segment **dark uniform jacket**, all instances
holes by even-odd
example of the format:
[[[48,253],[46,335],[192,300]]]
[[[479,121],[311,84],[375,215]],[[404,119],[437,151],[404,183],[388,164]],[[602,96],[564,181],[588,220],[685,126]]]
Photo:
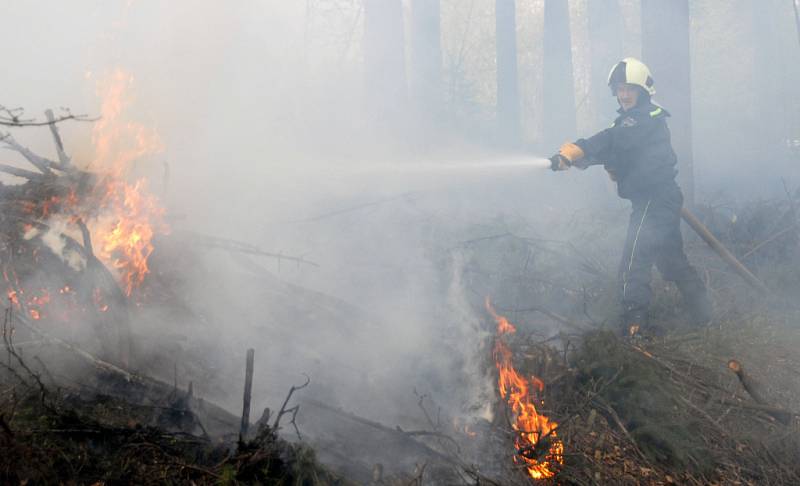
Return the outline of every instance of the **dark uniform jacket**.
[[[665,121],[669,115],[667,111],[646,99],[628,112],[617,110],[620,114],[612,126],[587,139],[581,139],[575,142],[584,152],[591,164],[603,164],[618,184],[618,193],[620,197],[634,201],[644,200],[654,193],[662,189],[673,189],[675,182],[677,158],[670,142],[670,133]]]

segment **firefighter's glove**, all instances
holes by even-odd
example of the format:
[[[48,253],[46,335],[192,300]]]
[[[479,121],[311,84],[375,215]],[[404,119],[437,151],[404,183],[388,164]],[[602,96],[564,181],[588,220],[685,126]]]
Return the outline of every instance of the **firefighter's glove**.
[[[557,154],[550,158],[551,164],[551,168],[555,171],[562,170],[566,170],[573,166],[583,169],[586,167],[578,163],[585,155],[582,149],[577,145],[573,143],[565,143],[560,148],[558,154]]]
[[[575,163],[584,158],[584,152],[581,147],[573,143],[566,143],[561,146],[559,150],[559,154],[564,157],[568,160],[570,166],[574,165],[578,166]]]
[[[571,165],[569,159],[560,154],[556,154],[549,158],[551,165],[551,169],[554,171],[563,171],[569,169]]]

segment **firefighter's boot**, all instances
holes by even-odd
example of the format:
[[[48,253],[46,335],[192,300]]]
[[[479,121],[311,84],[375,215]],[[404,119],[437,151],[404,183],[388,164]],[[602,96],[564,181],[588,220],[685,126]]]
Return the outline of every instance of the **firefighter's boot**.
[[[703,282],[700,279],[678,282],[678,288],[681,294],[684,308],[688,314],[691,324],[698,326],[704,326],[709,325],[713,317],[713,311],[711,302],[709,298],[707,290]]]

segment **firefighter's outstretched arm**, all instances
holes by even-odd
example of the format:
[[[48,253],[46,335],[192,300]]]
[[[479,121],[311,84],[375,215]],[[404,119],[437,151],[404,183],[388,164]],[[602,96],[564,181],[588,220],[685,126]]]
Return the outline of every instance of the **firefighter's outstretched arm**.
[[[584,158],[585,155],[583,150],[578,145],[571,143],[566,143],[560,147],[559,152],[550,158],[551,164],[551,169],[555,171],[566,170],[573,166],[580,168],[585,168],[580,163]]]
[[[629,116],[624,118],[611,128],[606,129],[587,139],[579,139],[576,143],[588,157],[604,159],[603,154],[616,154],[628,151],[642,145],[649,139],[648,135],[657,127],[659,122],[649,114],[644,116]]]

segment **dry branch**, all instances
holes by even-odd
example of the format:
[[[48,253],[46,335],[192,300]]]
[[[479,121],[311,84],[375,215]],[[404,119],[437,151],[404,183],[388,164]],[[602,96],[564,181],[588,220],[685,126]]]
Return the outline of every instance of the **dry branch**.
[[[65,152],[62,139],[61,138],[56,124],[57,122],[52,110],[49,109],[44,111],[49,123],[49,127],[54,140],[59,161],[62,167],[68,167],[71,163],[70,159]]]
[[[303,374],[306,378],[306,382],[300,386],[293,385],[290,389],[277,415],[272,428],[276,431],[279,429],[281,418],[285,415],[291,413],[292,415],[292,419],[290,423],[293,425],[299,439],[301,439],[300,432],[296,423],[296,417],[299,410],[299,405],[286,409],[288,403],[295,392],[308,386],[310,382],[310,376]]]
[[[24,110],[21,108],[10,109],[0,105],[0,112],[5,113],[5,116],[0,116],[0,126],[17,127],[52,126],[65,121],[70,120],[81,122],[93,122],[99,120],[101,117],[90,117],[87,115],[74,115],[68,109],[62,108],[65,114],[57,117],[48,117],[48,121],[39,121],[34,118],[23,119]],[[52,113],[51,109],[47,111]]]
[[[51,167],[55,167],[58,168],[59,164],[53,161],[49,160],[34,153],[29,149],[16,142],[10,134],[6,134],[1,140],[6,144],[8,149],[13,150],[19,153],[24,157],[41,172],[46,175],[52,174]]]
[[[371,207],[380,205],[402,199],[408,199],[419,193],[416,192],[406,192],[406,193],[375,201],[361,204],[350,207],[321,214],[302,220],[289,221],[286,223],[300,223],[315,222],[332,217],[348,213],[357,211]]]
[[[99,369],[121,376],[127,381],[138,381],[137,377],[131,373],[117,366],[95,357],[89,353],[75,345],[63,340],[49,335],[30,323],[27,319],[18,313],[14,313],[13,318],[24,327],[40,337],[56,344],[74,353]]]
[[[574,322],[558,314],[538,306],[521,309],[497,309],[499,310],[519,312],[538,312],[562,324],[567,327],[579,332],[584,332],[588,330],[585,327]]]
[[[35,172],[5,164],[0,164],[0,171],[14,176],[24,178],[30,180],[30,181],[41,182],[46,179],[46,176],[40,173]]]
[[[787,424],[791,421],[792,417],[800,417],[800,413],[765,404],[754,403],[750,403],[743,401],[727,399],[721,399],[720,402],[725,405],[732,406],[748,410],[764,412],[774,417],[774,418],[782,423]]]
[[[461,467],[461,461],[455,458],[435,450],[424,444],[412,439],[416,435],[423,435],[418,432],[406,432],[399,428],[392,428],[329,405],[323,403],[312,399],[307,399],[303,402],[333,413],[355,422],[381,431],[396,437],[404,443],[411,445],[428,455],[442,460],[448,463]],[[440,434],[434,433],[428,433],[424,435],[432,435],[441,436]]]
[[[318,268],[320,265],[301,256],[293,256],[280,253],[269,252],[262,250],[256,246],[251,244],[239,241],[221,238],[189,232],[190,240],[199,245],[204,247],[221,249],[231,252],[241,253],[267,257],[294,262],[298,264],[307,264]]]
[[[763,247],[774,241],[782,236],[795,230],[796,224],[793,223],[779,231],[775,233],[771,236],[756,245],[742,256],[743,260],[755,253]]]

